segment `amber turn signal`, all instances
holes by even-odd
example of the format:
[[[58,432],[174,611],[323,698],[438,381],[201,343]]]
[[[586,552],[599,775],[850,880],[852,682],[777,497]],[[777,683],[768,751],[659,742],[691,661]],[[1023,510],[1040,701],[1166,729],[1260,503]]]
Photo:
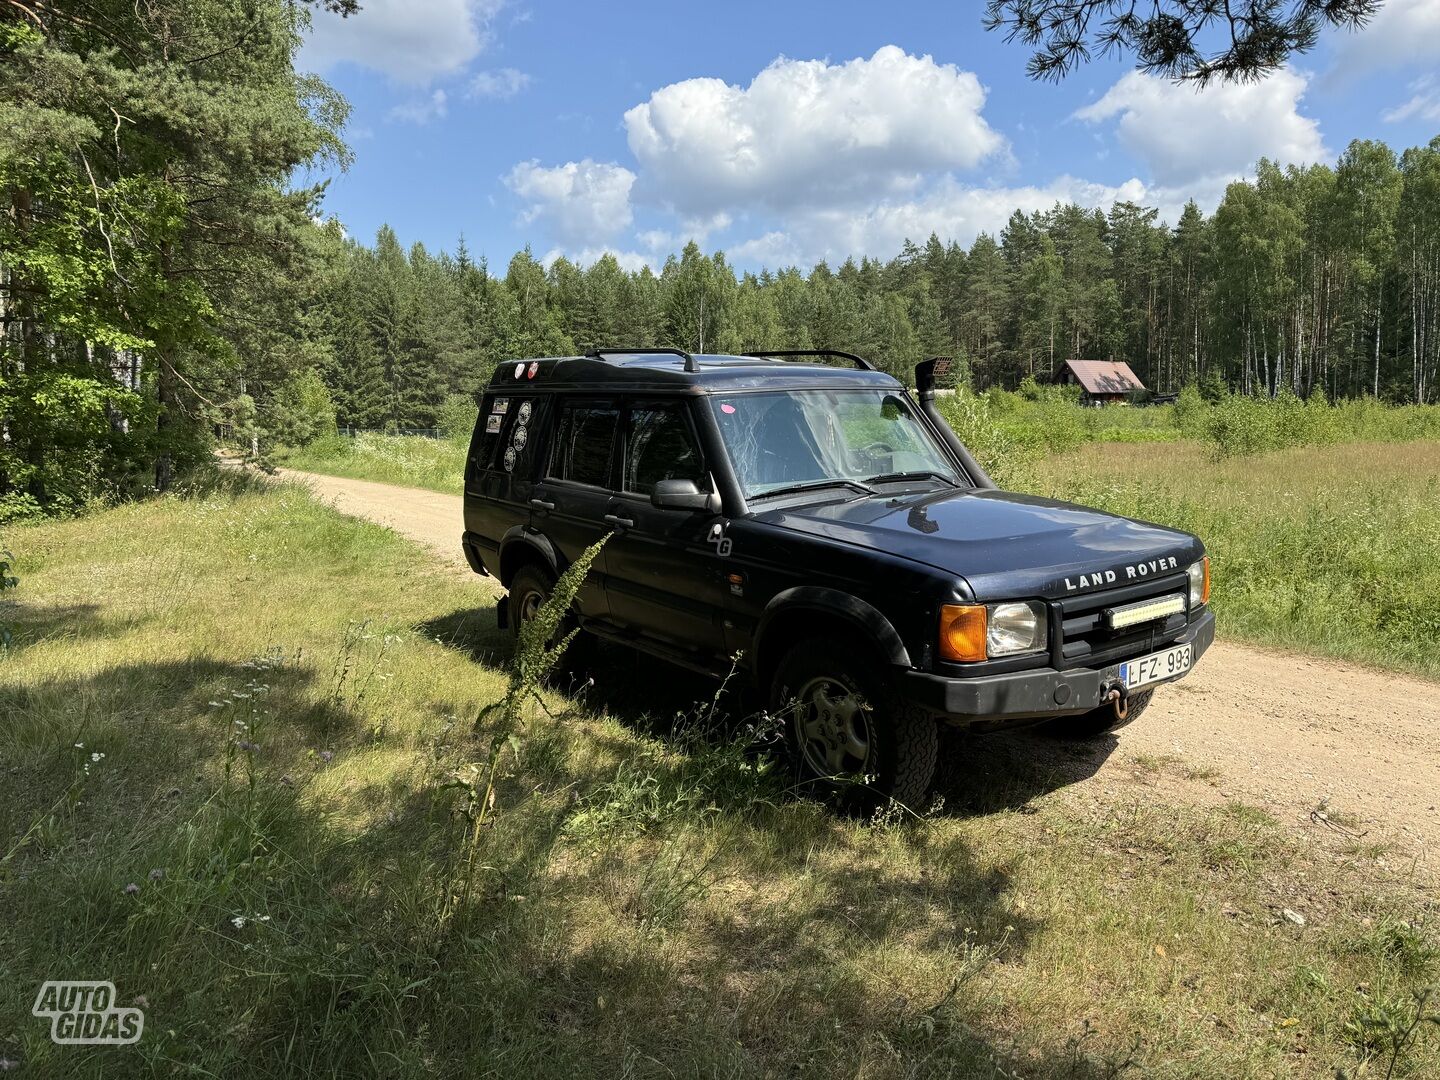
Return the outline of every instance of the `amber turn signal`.
[[[1207,554],[1202,560],[1203,568],[1202,603],[1208,604],[1210,597],[1211,582],[1210,565],[1210,558]]]
[[[952,661],[971,662],[987,660],[987,608],[983,605],[943,605],[941,609],[939,643],[941,658]]]

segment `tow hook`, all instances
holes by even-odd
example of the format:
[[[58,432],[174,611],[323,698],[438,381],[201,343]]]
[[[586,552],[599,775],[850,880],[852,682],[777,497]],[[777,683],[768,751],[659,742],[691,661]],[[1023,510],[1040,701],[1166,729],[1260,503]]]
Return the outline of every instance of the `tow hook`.
[[[1128,713],[1128,690],[1121,684],[1112,684],[1102,699],[1102,704],[1108,704],[1113,705],[1116,719],[1120,721],[1126,720]]]

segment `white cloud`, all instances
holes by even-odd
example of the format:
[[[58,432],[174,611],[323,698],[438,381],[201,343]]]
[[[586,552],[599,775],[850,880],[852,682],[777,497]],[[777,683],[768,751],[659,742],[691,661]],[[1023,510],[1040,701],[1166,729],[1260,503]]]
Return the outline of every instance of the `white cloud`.
[[[525,223],[543,221],[563,247],[600,247],[629,226],[633,219],[629,196],[636,177],[630,170],[613,163],[596,162],[588,159],[548,168],[533,160],[517,164],[504,179],[507,186],[529,204],[521,218]]]
[[[1440,62],[1440,3],[1435,0],[1387,0],[1367,26],[1356,32],[1335,34],[1334,61],[1329,73],[1340,79],[1377,71],[1389,71],[1410,65]]]
[[[526,73],[508,67],[495,70],[478,72],[470,81],[467,90],[467,97],[490,98],[508,100],[527,88],[532,78]]]
[[[505,0],[365,0],[361,12],[343,19],[322,11],[316,11],[298,64],[305,69],[323,71],[340,62],[350,62],[381,72],[400,82],[423,85],[436,77],[456,72],[481,52],[491,38],[490,26]]]
[[[789,215],[783,227],[733,246],[727,252],[738,261],[759,263],[773,267],[791,264],[808,265],[820,259],[839,260],[851,255],[894,256],[906,239],[921,242],[933,232],[945,241],[955,240],[967,245],[982,231],[997,235],[1015,209],[1028,213],[1047,210],[1059,202],[1107,209],[1113,202],[1128,200],[1156,205],[1155,194],[1136,178],[1114,187],[1063,175],[1045,186],[977,187],[962,184],[948,177],[918,198],[886,201],[859,210],[831,209],[802,210]],[[1174,221],[1178,206],[1161,209]]]
[[[606,247],[588,247],[577,250],[568,251],[553,247],[541,257],[540,261],[548,269],[553,262],[562,255],[570,261],[583,268],[588,267],[607,254],[613,256],[621,268],[627,272],[636,272],[647,266],[654,270],[658,267],[653,256]]]
[[[1308,84],[1307,78],[1286,68],[1255,84],[1213,83],[1201,90],[1188,83],[1178,84],[1138,72],[1127,73],[1101,99],[1073,114],[1088,123],[1118,118],[1118,132],[1122,144],[1148,167],[1156,185],[1210,197],[1229,180],[1247,174],[1261,156],[1297,165],[1327,158],[1317,122],[1299,113],[1299,104]]]
[[[927,172],[972,168],[1005,149],[1005,142],[980,115],[987,93],[973,73],[886,45],[871,56],[837,64],[778,58],[743,88],[712,78],[695,78],[666,86],[624,114],[630,148],[643,168],[645,186],[657,201],[689,218],[703,220],[715,214],[760,205],[782,209],[815,204],[846,205],[917,188]]]
[[[447,93],[442,89],[436,89],[428,97],[396,105],[390,109],[387,115],[390,119],[424,125],[436,119],[443,118],[447,112]]]
[[[1410,99],[1398,106],[1383,113],[1382,119],[1387,122],[1399,122],[1414,119],[1429,122],[1440,121],[1440,84],[1434,75],[1425,75],[1411,83],[1409,88],[1412,92]]]

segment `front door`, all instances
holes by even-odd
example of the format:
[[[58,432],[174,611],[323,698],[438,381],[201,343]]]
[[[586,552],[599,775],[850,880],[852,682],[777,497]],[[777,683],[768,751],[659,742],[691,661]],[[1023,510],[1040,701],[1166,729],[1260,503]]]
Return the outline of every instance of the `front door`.
[[[662,644],[704,654],[711,661],[725,652],[723,621],[728,585],[718,544],[709,541],[712,526],[723,519],[703,512],[656,508],[649,500],[657,480],[690,479],[707,491],[712,482],[698,446],[687,398],[628,401],[623,418],[618,489],[611,503],[610,520],[616,531],[606,546],[606,583],[611,620]]]

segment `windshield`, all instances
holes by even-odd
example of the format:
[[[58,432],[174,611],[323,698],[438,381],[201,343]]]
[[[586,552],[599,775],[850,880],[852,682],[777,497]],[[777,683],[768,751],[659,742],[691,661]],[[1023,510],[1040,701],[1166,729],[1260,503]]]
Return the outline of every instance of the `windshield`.
[[[829,482],[851,482],[856,484],[902,478],[902,474],[957,484],[956,469],[899,392],[880,389],[849,389],[746,393],[712,398],[718,425],[746,498],[794,487]]]

